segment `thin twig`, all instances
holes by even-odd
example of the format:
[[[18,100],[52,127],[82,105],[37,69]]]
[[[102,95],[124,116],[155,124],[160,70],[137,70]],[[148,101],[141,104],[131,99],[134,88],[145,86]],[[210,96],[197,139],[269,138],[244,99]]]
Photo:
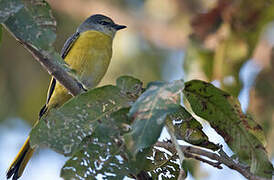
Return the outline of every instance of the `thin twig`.
[[[223,164],[221,163],[217,161],[218,162],[213,162],[209,160],[203,158],[199,156],[189,153],[185,152],[184,155],[185,153],[185,157],[190,158],[192,158],[208,164],[214,167],[219,169],[223,169],[223,167],[219,165]]]
[[[237,163],[231,158],[221,149],[219,150],[219,154],[211,152],[198,148],[192,146],[180,145],[181,148],[183,152],[187,154],[191,154],[203,156],[216,161],[227,166],[228,167],[237,171],[241,174],[248,179],[253,180],[267,180],[267,178],[264,178],[257,176],[250,172],[248,168],[238,163]],[[165,148],[173,148],[175,149],[174,145],[173,145],[169,143],[162,142],[158,142],[154,145]]]

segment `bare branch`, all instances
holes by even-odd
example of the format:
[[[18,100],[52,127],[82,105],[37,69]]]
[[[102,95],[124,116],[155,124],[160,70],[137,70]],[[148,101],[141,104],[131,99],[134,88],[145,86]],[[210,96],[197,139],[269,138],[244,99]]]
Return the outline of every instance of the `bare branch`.
[[[238,163],[237,163],[231,158],[221,149],[220,149],[218,154],[213,152],[211,152],[198,148],[191,146],[179,145],[186,156],[190,156],[192,157],[197,155],[206,157],[212,160],[215,160],[217,164],[212,164],[213,162],[206,160],[208,162],[203,161],[206,159],[204,159],[200,157],[197,159],[196,157],[194,158],[203,162],[207,163],[215,167],[220,169],[220,165],[223,164],[230,168],[231,169],[233,169],[237,171],[241,174],[248,179],[253,180],[268,180],[265,178],[263,178],[255,175],[248,170],[250,169],[246,167]],[[171,148],[175,149],[174,145],[173,145],[169,143],[162,142],[158,142],[154,145],[157,146],[165,148]]]

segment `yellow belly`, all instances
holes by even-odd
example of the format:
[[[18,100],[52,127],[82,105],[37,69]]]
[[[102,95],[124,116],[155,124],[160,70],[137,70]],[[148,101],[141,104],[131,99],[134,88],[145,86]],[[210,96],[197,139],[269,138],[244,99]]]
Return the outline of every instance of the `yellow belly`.
[[[76,41],[65,58],[66,63],[74,70],[76,74],[84,85],[88,89],[95,87],[101,80],[105,74],[109,65],[112,54],[112,39],[111,37],[100,32],[91,30],[92,31],[87,31],[81,34]],[[62,85],[57,82],[53,93],[47,105],[48,109],[59,107],[72,97],[66,89]]]

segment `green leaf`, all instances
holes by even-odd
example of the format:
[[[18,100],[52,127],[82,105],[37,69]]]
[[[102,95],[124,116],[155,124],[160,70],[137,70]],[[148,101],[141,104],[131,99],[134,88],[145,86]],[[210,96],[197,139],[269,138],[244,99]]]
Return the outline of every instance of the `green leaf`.
[[[123,151],[122,142],[119,135],[124,132],[124,128],[120,128],[123,124],[127,124],[128,127],[130,122],[128,118],[124,118],[130,109],[126,108],[115,112],[108,116],[107,120],[98,125],[91,136],[86,137],[80,145],[81,149],[72,156],[66,163],[63,167],[61,171],[61,177],[68,180],[73,179],[95,179],[99,174],[105,179],[122,179],[130,173],[128,161],[124,160],[124,157],[127,155]]]
[[[219,149],[219,146],[218,146],[213,143],[209,141],[207,136],[202,130],[203,127],[201,125],[184,107],[180,106],[179,110],[176,112],[170,115],[171,120],[173,120],[173,125],[176,137],[185,141],[191,144],[207,148],[215,151]]]
[[[128,148],[133,154],[135,156],[139,151],[152,145],[156,142],[161,132],[164,125],[165,119],[168,114],[173,112],[177,110],[179,106],[181,99],[181,91],[184,86],[183,80],[179,80],[171,83],[158,82],[154,82],[149,84],[147,89],[137,100],[132,106],[129,115],[130,117],[134,118],[134,123],[132,126],[132,131],[124,136],[126,144]]]
[[[50,111],[48,115],[42,118],[39,122],[32,130],[30,134],[31,146],[40,145],[45,145],[65,155],[72,155],[77,149],[82,140],[93,133],[98,125],[107,120],[108,116],[113,112],[121,108],[125,107],[129,107],[129,99],[120,92],[120,89],[114,86],[105,86],[100,88],[99,88],[88,91],[88,92],[75,97],[66,103],[59,109]]]
[[[11,16],[16,13],[22,8],[24,7],[24,6],[20,0],[1,0],[0,3],[0,23],[3,23],[5,21]]]
[[[42,0],[34,0],[30,1],[28,0],[24,0],[24,7],[22,8],[22,4],[18,1],[12,0],[8,0],[18,8],[11,8],[13,9],[12,13],[10,14],[8,19],[5,18],[5,22],[4,23],[6,28],[8,28],[11,33],[16,37],[21,39],[24,41],[33,45],[37,48],[47,50],[52,48],[52,45],[56,38],[55,30],[56,28],[56,22],[52,15],[50,7],[46,1]],[[22,9],[18,10],[19,6]]]
[[[119,87],[120,88],[122,93],[123,93],[128,97],[134,101],[140,96],[143,90],[142,85],[144,84],[138,79],[134,78],[130,76],[120,76],[116,81],[117,87]]]
[[[149,150],[145,150],[141,153],[137,153],[137,160],[133,160],[132,157],[125,148],[122,141],[121,136],[129,131],[129,126],[132,120],[127,115],[129,111],[129,108],[123,108],[119,110],[110,114],[105,121],[98,125],[96,129],[93,131],[92,135],[85,138],[80,145],[80,150],[75,153],[66,163],[62,169],[61,173],[61,177],[65,179],[95,179],[99,174],[105,179],[122,179],[130,174],[136,175],[143,170],[145,166],[150,163],[146,156]]]
[[[250,166],[250,171],[255,174],[262,177],[271,178],[273,169],[272,165],[269,160],[264,146],[265,142],[264,135],[261,127],[253,120],[245,115],[242,111],[238,100],[227,93],[213,86],[212,84],[197,80],[193,80],[185,83],[184,93],[192,108],[194,113],[208,121],[213,128],[222,136],[228,145],[236,154],[241,162],[247,162]]]
[[[61,107],[57,109],[53,109],[37,123],[30,133],[30,140],[31,146],[44,145],[53,149],[67,156],[73,154],[77,149],[82,140],[88,136],[90,136],[96,129],[96,127],[108,119],[110,114],[115,111],[122,108],[129,107],[132,102],[122,91],[122,87],[112,86],[105,86],[99,88],[93,89],[85,93],[78,95],[70,100]],[[129,125],[123,121],[127,120],[131,125],[131,121],[124,113],[123,116],[117,114],[121,122],[118,127],[128,129],[123,131],[129,132]],[[125,82],[123,86],[130,88],[130,86],[137,86],[130,79],[134,80],[140,84],[139,80],[131,77],[120,77],[119,80]],[[114,117],[115,114],[111,116]]]

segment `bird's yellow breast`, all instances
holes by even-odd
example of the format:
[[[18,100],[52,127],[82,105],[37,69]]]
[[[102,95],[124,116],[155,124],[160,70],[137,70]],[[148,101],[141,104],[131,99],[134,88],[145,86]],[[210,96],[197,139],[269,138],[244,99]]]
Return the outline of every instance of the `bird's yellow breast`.
[[[108,67],[112,54],[112,39],[111,37],[100,32],[91,30],[92,31],[87,31],[81,34],[65,58],[65,61],[69,64],[71,68],[75,70],[80,79],[84,84],[86,86],[90,88],[97,85],[104,75]]]
[[[77,40],[76,40],[68,53],[64,59],[69,66],[69,67],[73,69],[81,81],[85,86],[85,88],[90,88],[94,87],[98,84],[105,74],[109,65],[112,54],[112,37],[97,31],[92,30],[81,33]],[[67,90],[63,86],[57,82],[55,89],[52,95],[48,104],[48,108],[61,106],[66,101],[72,97]]]

